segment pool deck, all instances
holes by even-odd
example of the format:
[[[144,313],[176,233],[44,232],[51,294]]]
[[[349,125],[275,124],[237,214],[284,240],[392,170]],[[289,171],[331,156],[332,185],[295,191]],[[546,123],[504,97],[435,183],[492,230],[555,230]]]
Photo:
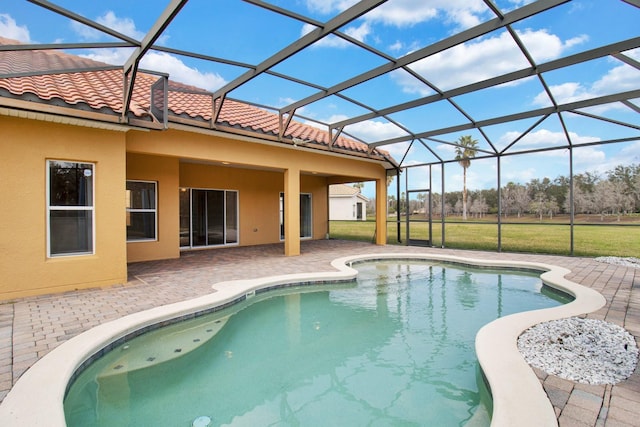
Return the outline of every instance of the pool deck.
[[[567,279],[599,291],[607,300],[606,306],[586,317],[605,320],[624,327],[640,342],[640,269],[601,263],[590,258],[469,251],[388,245],[379,246],[358,242],[325,240],[301,242],[301,256],[285,257],[282,244],[251,247],[238,247],[187,252],[178,259],[130,264],[128,284],[19,299],[0,303],[0,401],[6,396],[12,386],[29,367],[61,343],[99,324],[148,309],[209,294],[213,284],[222,281],[288,274],[335,271],[329,263],[337,258],[359,254],[394,253],[444,254],[490,260],[515,260],[557,265],[572,270]],[[555,410],[560,427],[587,426],[637,426],[640,422],[640,367],[629,379],[614,386],[578,384],[535,370]]]

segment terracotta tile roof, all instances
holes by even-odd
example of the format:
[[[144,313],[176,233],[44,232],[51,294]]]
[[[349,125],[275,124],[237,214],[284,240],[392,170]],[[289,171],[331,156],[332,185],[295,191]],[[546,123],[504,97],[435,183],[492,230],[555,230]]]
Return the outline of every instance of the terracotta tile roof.
[[[39,101],[116,115],[123,114],[123,69],[110,69],[110,65],[54,50],[0,51],[0,75],[15,76],[0,78],[0,96],[33,99],[34,94]],[[216,124],[278,136],[279,127],[277,114],[255,106],[226,98]],[[212,98],[202,89],[169,80],[168,108],[170,121],[172,115],[202,121],[210,121],[213,113]],[[137,118],[151,120],[150,107],[151,86],[158,80],[158,76],[138,72],[129,111]],[[284,136],[302,140],[310,144],[329,146],[330,139],[327,131],[292,120]],[[340,136],[334,144],[335,148],[358,153],[367,153],[369,147],[365,144]],[[0,45],[16,45],[20,42],[0,37]],[[374,149],[373,156],[390,157],[385,151]]]
[[[110,65],[80,57],[66,54],[62,54],[56,51],[38,50],[32,51],[4,51],[0,53],[0,74],[62,70],[77,68],[86,68]],[[0,44],[5,45],[16,45],[21,43],[16,41],[0,37]]]

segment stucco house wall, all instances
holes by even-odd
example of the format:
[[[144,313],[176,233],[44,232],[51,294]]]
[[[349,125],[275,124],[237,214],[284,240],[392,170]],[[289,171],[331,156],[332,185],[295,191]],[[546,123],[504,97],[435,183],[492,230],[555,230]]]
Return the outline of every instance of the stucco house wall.
[[[4,161],[0,172],[0,198],[3,206],[0,210],[0,269],[2,276],[0,283],[0,300],[23,296],[93,287],[116,283],[125,283],[127,276],[126,256],[124,183],[126,174],[125,133],[121,132],[0,116],[0,157]],[[91,255],[47,257],[47,160],[57,160],[94,163],[95,205],[95,252]]]
[[[0,272],[0,301],[24,296],[127,283],[127,263],[177,258],[183,251],[201,249],[222,250],[226,247],[282,243],[285,256],[300,255],[300,239],[325,239],[329,229],[329,184],[375,180],[379,205],[376,221],[378,244],[385,244],[386,168],[396,164],[389,154],[356,141],[292,120],[285,125],[277,112],[231,99],[215,101],[211,93],[143,71],[137,74],[128,108],[123,107],[125,71],[57,50],[16,50],[2,64],[10,69],[14,63],[27,68],[13,76],[0,79],[0,183]],[[163,93],[166,111],[151,103],[151,94]],[[0,45],[14,46],[20,43],[0,37]],[[49,72],[62,63],[67,65],[65,72]],[[154,91],[158,83],[167,91]],[[38,64],[38,70],[30,70],[31,64]]]
[[[132,262],[175,258],[180,256],[179,195],[182,188],[220,189],[238,191],[238,246],[280,243],[280,195],[287,190],[287,175],[292,176],[301,193],[310,195],[312,202],[312,239],[324,239],[328,233],[329,203],[329,183],[365,180],[384,181],[385,170],[379,163],[357,158],[351,158],[245,139],[240,140],[173,129],[162,132],[141,131],[108,125],[95,126],[54,123],[50,121],[0,116],[0,153],[5,163],[0,173],[3,184],[0,189],[4,207],[0,212],[0,269],[5,273],[0,289],[0,299],[123,283],[127,281],[127,263]],[[47,257],[47,159],[95,163],[95,250],[94,254]],[[154,241],[126,242],[126,180],[152,181],[157,184],[157,235]]]
[[[366,221],[367,217],[367,203],[368,199],[364,196],[354,187],[348,185],[339,184],[330,187],[329,196],[329,219],[338,221],[343,220],[356,221],[354,220]],[[360,211],[360,216],[357,215]]]

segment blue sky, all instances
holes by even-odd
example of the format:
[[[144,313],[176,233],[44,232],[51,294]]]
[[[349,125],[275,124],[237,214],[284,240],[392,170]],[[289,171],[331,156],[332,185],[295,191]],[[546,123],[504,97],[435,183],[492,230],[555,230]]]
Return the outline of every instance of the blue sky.
[[[160,38],[157,44],[256,65],[316,27],[238,0],[190,0]],[[392,0],[349,24],[340,31],[396,59],[495,17],[482,0]],[[576,0],[512,25],[535,62],[539,64],[640,35],[640,9],[619,0]],[[411,69],[443,91],[528,67],[528,62],[506,30],[498,30],[412,64]],[[381,57],[331,35],[276,66],[273,70],[326,88],[386,63]],[[609,56],[543,75],[554,98],[560,103],[640,89],[640,70]],[[29,43],[84,42],[117,41],[115,39],[23,0],[0,1],[0,35]],[[476,121],[552,105],[538,78],[529,78],[454,98],[455,103]],[[159,0],[100,1],[55,0],[54,3],[141,41],[168,2]],[[140,67],[170,73],[170,78],[214,91],[245,72],[244,68],[158,52],[148,52]],[[342,94],[378,109],[432,95],[435,91],[404,71],[394,71],[346,90]],[[502,184],[569,174],[567,150],[558,150],[533,155],[504,157],[501,164]],[[262,74],[228,96],[279,108],[313,94],[317,90]],[[603,172],[621,164],[640,163],[640,141],[587,147],[574,150],[574,172]],[[391,119],[417,132],[449,127],[467,120],[450,102],[442,101],[391,115]],[[639,137],[639,130],[568,113],[564,119],[572,141],[579,143]],[[355,3],[351,0],[273,0],[268,3],[289,9],[314,21],[325,22]],[[303,107],[297,113],[329,124],[366,113],[365,109],[334,96]],[[553,114],[516,144],[511,152],[567,143],[560,120]],[[362,121],[345,130],[369,142],[407,135],[401,128],[383,119]],[[536,122],[535,118],[484,128],[485,133],[499,150],[506,147]],[[468,171],[468,184],[471,189],[496,187],[496,160],[476,160]],[[588,113],[640,126],[640,114],[628,106],[618,103],[583,110]],[[406,164],[430,162],[436,158],[418,143],[405,155],[409,143],[382,146],[399,160],[404,157]],[[428,144],[442,158],[453,158],[453,148],[441,141],[451,142],[466,133],[478,140],[481,149],[490,149],[489,144],[477,130],[438,136]],[[130,56],[130,49],[103,49],[72,52],[119,66]],[[445,166],[447,191],[461,190],[462,169],[454,163]],[[504,13],[530,1],[498,0],[493,3]],[[424,173],[414,172],[411,188],[426,188]],[[624,52],[627,57],[640,62],[640,49]],[[372,196],[369,184],[364,191]]]

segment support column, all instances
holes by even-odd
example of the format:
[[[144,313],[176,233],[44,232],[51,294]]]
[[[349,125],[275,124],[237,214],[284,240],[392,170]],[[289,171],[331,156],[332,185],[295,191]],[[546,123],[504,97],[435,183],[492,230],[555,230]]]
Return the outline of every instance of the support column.
[[[284,242],[285,250],[285,256],[295,256],[300,255],[300,170],[295,168],[290,168],[285,171],[284,176],[284,218],[285,238]]]
[[[387,241],[387,185],[386,176],[385,178],[376,180],[376,245],[386,245]]]

